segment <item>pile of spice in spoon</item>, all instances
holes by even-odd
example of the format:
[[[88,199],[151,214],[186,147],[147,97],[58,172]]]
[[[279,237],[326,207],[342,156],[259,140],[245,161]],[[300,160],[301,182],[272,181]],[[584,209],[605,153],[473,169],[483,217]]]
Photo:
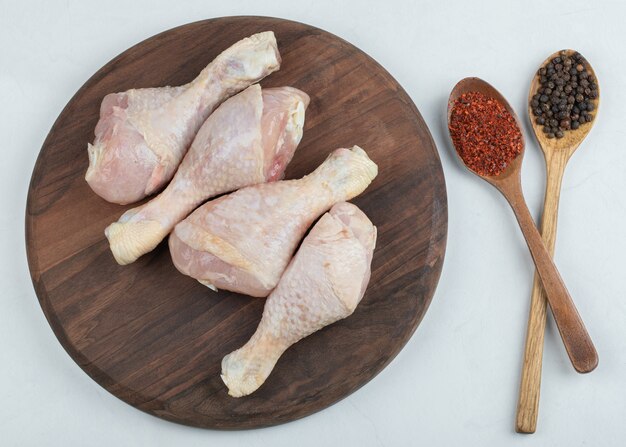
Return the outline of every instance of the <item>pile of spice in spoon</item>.
[[[466,92],[455,100],[449,118],[449,129],[455,148],[467,167],[481,176],[496,176],[506,169],[509,165],[521,152],[523,148],[522,134],[514,118],[499,101],[479,92]]]
[[[582,55],[578,52],[571,54],[564,50],[538,70],[537,75],[540,86],[529,102],[537,124],[543,126],[542,130],[548,138],[562,138],[568,130],[576,130],[582,125],[593,120],[593,112],[596,106],[595,101],[599,95],[597,81],[589,69],[588,63]]]

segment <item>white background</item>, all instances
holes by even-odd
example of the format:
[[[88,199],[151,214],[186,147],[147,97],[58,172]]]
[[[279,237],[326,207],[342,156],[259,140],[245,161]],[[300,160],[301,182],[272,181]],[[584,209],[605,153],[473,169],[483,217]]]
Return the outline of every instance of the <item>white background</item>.
[[[0,181],[1,278],[0,345],[0,444],[9,446],[78,445],[293,446],[353,445],[364,446],[511,446],[626,446],[626,298],[624,291],[626,192],[626,156],[625,83],[626,4],[622,1],[386,1],[191,1],[79,1],[33,2],[0,0],[0,130],[2,162]],[[357,393],[324,411],[284,426],[243,432],[223,432],[195,429],[166,422],[138,411],[103,390],[75,365],[58,343],[39,308],[28,273],[24,244],[24,215],[28,181],[41,144],[60,111],[78,88],[101,66],[128,47],[162,30],[200,19],[241,14],[283,17],[315,25],[343,37],[374,57],[403,85],[422,113],[437,143],[446,176],[449,205],[448,249],[441,279],[432,305],[415,335],[391,365]],[[494,189],[462,169],[452,155],[442,118],[449,89],[462,77],[475,75],[494,83],[524,118],[528,84],[539,63],[551,53],[565,47],[579,49],[593,65],[601,82],[602,100],[599,117],[589,138],[572,159],[564,180],[556,261],[599,351],[600,365],[591,375],[578,375],[571,368],[552,321],[548,327],[538,433],[526,436],[513,433],[514,420],[532,274],[531,260],[508,206]],[[522,182],[532,213],[538,217],[541,208],[545,173],[542,155],[526,127],[527,145]]]

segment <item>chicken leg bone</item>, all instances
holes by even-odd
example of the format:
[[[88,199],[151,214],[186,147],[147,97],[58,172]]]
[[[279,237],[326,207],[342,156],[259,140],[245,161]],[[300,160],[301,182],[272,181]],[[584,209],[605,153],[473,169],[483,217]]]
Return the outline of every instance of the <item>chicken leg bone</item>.
[[[376,239],[376,229],[362,211],[350,203],[339,203],[320,219],[303,242],[299,250],[287,268],[278,285],[268,298],[264,308],[262,319],[254,335],[243,347],[224,357],[222,364],[222,378],[232,397],[245,396],[255,391],[264,383],[281,355],[293,344],[328,325],[351,315],[362,298],[370,278],[370,267]]]
[[[273,32],[262,32],[239,41],[216,57],[193,81],[183,86],[133,89],[120,93],[109,94],[103,99],[100,110],[100,118],[96,126],[94,143],[88,145],[89,165],[85,178],[95,193],[110,202],[122,204],[133,203],[161,189],[172,177],[201,125],[222,101],[279,69],[281,60]]]
[[[176,226],[170,237],[169,243],[172,260],[179,271],[195,278],[211,288],[220,288],[258,297],[265,297],[274,289],[300,241],[313,222],[336,203],[349,200],[364,191],[377,174],[377,166],[360,147],[355,146],[351,149],[337,149],[312,173],[300,179],[251,186],[205,204]]]
[[[147,203],[124,213],[118,221],[104,230],[115,258],[122,265],[133,262],[140,256],[154,249],[181,220],[208,198],[249,185],[276,180],[282,177],[285,167],[289,163],[302,136],[305,110],[309,102],[308,96],[302,91],[289,87],[263,89],[257,83],[222,104],[204,123],[170,185],[159,195]]]

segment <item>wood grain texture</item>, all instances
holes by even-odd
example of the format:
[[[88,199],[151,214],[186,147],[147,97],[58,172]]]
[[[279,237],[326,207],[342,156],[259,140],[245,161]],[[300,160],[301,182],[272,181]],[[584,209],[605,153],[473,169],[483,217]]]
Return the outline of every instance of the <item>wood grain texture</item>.
[[[495,180],[494,184],[506,198],[514,212],[528,246],[556,323],[564,345],[574,369],[582,374],[592,371],[598,365],[598,355],[591,339],[568,291],[548,251],[543,242],[523,197],[519,175],[510,177],[501,182]],[[512,166],[518,163],[513,162]]]
[[[569,293],[550,255],[543,242],[526,204],[521,187],[521,169],[524,152],[523,148],[521,153],[498,176],[477,175],[499,190],[511,205],[529,249],[544,289],[558,329],[572,364],[577,371],[583,373],[592,371],[597,365],[598,361],[597,353],[589,335]],[[451,111],[456,100],[465,93],[478,91],[500,102],[515,119],[520,130],[522,127],[516,114],[504,97],[492,86],[478,78],[464,78],[454,87],[448,102],[448,119],[450,119]]]
[[[520,433],[534,433],[537,425],[541,380],[543,347],[547,313],[547,300],[539,276],[535,274],[532,289],[523,363],[515,425],[516,431]],[[562,151],[552,154],[553,163],[547,161],[547,179],[544,204],[544,209],[541,220],[541,230],[542,238],[550,256],[554,257],[558,211],[558,206],[562,179],[567,160],[563,155],[568,155],[567,152]]]
[[[546,165],[547,179],[541,223],[541,232],[544,243],[551,257],[554,256],[560,195],[562,180],[568,161],[589,133],[596,120],[600,101],[599,96],[595,101],[596,119],[584,124],[576,130],[567,131],[562,139],[549,139],[538,124],[534,121],[530,101],[539,88],[539,76],[534,76],[529,90],[528,113],[533,131],[544,154]],[[518,433],[535,433],[537,424],[541,383],[542,360],[547,311],[547,303],[545,294],[539,278],[535,275],[532,288],[528,323],[515,427]],[[549,56],[540,66],[543,67],[561,52],[557,52]],[[592,67],[587,63],[588,71],[597,78]],[[575,50],[566,50],[568,55],[572,55]]]
[[[73,359],[98,383],[125,402],[164,419],[194,426],[228,429],[263,427],[298,419],[333,404],[368,382],[394,358],[416,329],[430,303],[442,268],[447,230],[447,211],[445,185],[439,158],[430,133],[410,98],[391,76],[371,58],[342,39],[314,27],[273,18],[235,17],[202,21],[170,30],[134,46],[104,66],[82,87],[63,110],[44,143],[32,176],[26,215],[27,250],[32,279],[43,310],[58,339]],[[354,315],[301,341],[286,352],[265,384],[253,395],[238,399],[230,398],[219,376],[222,357],[242,345],[253,333],[261,317],[264,301],[226,292],[213,293],[192,279],[179,274],[172,265],[166,243],[128,267],[115,264],[102,230],[129,208],[107,203],[92,193],[83,177],[88,164],[86,144],[92,140],[101,100],[106,94],[132,88],[182,84],[190,80],[221,51],[243,37],[265,30],[275,31],[283,61],[281,70],[261,82],[263,86],[293,85],[311,95],[302,142],[285,176],[296,179],[315,169],[333,148],[360,145],[379,166],[379,175],[363,195],[354,200],[378,228],[378,243],[373,259],[371,283]]]

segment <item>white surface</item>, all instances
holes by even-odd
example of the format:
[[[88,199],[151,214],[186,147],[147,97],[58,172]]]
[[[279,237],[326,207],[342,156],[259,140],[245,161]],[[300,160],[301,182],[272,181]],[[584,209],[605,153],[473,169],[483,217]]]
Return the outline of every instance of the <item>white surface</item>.
[[[278,1],[169,2],[152,0],[137,2],[32,2],[0,1],[0,130],[3,158],[0,268],[3,291],[0,319],[0,430],[3,446],[78,445],[293,446],[349,445],[500,446],[623,446],[626,442],[626,301],[624,294],[625,153],[626,60],[622,48],[626,40],[626,3],[619,1],[444,2],[440,1],[398,2]],[[162,30],[205,18],[240,14],[277,16],[309,23],[339,35],[373,56],[402,84],[422,112],[439,149],[447,181],[449,205],[448,247],[442,277],[432,305],[416,334],[390,366],[364,388],[331,408],[299,421],[274,428],[242,432],[220,432],[194,429],[163,421],[132,408],[103,390],[76,366],[56,340],[39,307],[29,278],[24,249],[24,214],[28,181],[41,144],[58,114],[77,89],[103,64],[130,46]],[[556,260],[598,349],[601,365],[591,375],[577,375],[571,367],[552,323],[547,334],[539,428],[532,436],[515,435],[513,428],[532,274],[531,260],[509,208],[495,190],[463,170],[452,156],[443,121],[444,102],[455,81],[474,74],[492,82],[523,115],[529,81],[539,63],[550,53],[564,47],[578,48],[594,65],[603,92],[600,115],[589,139],[573,158],[564,179]],[[535,217],[540,211],[544,184],[543,158],[528,130],[523,179],[525,193]]]

